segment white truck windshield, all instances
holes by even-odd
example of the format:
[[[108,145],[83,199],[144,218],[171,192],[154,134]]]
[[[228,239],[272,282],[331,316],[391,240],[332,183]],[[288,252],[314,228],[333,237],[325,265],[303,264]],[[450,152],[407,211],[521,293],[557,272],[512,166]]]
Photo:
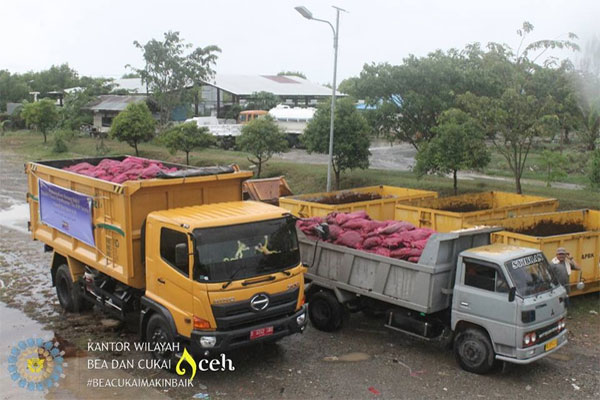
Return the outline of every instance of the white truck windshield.
[[[506,267],[510,274],[518,292],[521,296],[525,297],[537,294],[555,288],[556,284],[549,269],[548,262],[542,253],[538,253],[528,256],[522,257],[506,262]]]
[[[288,269],[299,264],[300,260],[299,250],[294,221],[292,217],[237,225],[194,230],[196,245],[194,275],[195,280],[203,282],[221,282],[229,280],[235,275],[235,279],[246,278],[271,273]]]

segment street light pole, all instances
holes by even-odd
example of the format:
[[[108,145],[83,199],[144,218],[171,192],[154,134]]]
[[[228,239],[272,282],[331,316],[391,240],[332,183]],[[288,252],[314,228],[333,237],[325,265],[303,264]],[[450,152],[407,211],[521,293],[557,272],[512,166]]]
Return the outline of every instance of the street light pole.
[[[337,62],[338,49],[339,21],[340,11],[347,11],[343,9],[335,6],[332,7],[336,9],[336,24],[335,28],[329,21],[314,18],[309,10],[302,6],[299,6],[294,8],[305,18],[325,23],[329,25],[333,32],[334,42],[333,40],[334,50],[334,60],[333,77],[332,92],[331,107],[330,124],[329,147],[329,151],[327,175],[327,192],[331,191],[331,176],[333,164],[333,152],[334,130],[335,107],[336,93]]]

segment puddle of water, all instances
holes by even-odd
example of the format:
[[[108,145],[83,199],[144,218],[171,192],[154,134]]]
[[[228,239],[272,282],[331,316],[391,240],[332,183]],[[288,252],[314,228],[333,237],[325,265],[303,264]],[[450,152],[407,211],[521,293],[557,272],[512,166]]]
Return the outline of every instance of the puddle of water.
[[[370,359],[370,355],[369,355],[365,353],[357,352],[353,352],[355,353],[349,353],[339,356],[334,356],[326,357],[325,356],[324,361],[333,362],[352,362],[365,361]]]
[[[19,231],[24,233],[28,233],[27,228],[27,223],[29,220],[29,205],[26,203],[19,204],[12,204],[9,208],[0,211],[0,225],[5,227]]]
[[[41,324],[34,320],[27,317],[19,310],[7,307],[4,303],[0,302],[0,319],[2,323],[0,327],[0,385],[1,399],[43,399],[47,400],[60,399],[107,399],[138,398],[162,400],[168,398],[158,390],[141,387],[90,387],[89,382],[93,379],[101,379],[114,382],[134,379],[132,375],[122,370],[99,370],[90,368],[90,360],[85,351],[79,351],[65,339],[58,337],[52,332],[43,328]],[[61,344],[60,349],[65,351],[62,375],[58,382],[58,386],[54,386],[44,391],[29,391],[18,386],[17,382],[12,380],[8,371],[8,357],[12,348],[18,345],[19,341],[25,341],[30,338],[40,338],[46,341],[57,341]]]

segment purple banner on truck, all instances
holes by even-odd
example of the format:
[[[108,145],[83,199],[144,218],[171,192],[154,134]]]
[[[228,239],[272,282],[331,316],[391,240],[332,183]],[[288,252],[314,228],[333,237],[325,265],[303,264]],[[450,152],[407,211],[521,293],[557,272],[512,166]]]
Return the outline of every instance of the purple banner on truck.
[[[41,179],[38,179],[39,187],[39,204],[40,218],[43,223],[48,225],[89,245],[95,246],[93,229],[92,208],[93,201],[92,197],[54,185]]]

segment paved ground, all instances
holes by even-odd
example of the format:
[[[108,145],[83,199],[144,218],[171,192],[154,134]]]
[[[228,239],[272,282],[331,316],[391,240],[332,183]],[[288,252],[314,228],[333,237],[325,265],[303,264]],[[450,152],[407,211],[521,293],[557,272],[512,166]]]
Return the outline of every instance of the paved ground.
[[[171,379],[174,375],[164,371],[134,369],[118,370],[89,370],[86,359],[142,360],[149,357],[144,353],[102,352],[85,352],[88,341],[136,341],[135,324],[112,326],[105,315],[95,311],[80,315],[63,314],[50,283],[49,269],[50,255],[43,252],[41,243],[31,241],[26,231],[27,209],[22,206],[25,198],[26,186],[21,162],[4,149],[0,149],[0,314],[2,321],[0,336],[0,350],[4,354],[20,340],[39,335],[51,336],[68,346],[67,361],[70,369],[66,370],[60,386],[38,397],[55,398],[169,397],[174,398],[219,398],[248,399],[261,398],[288,399],[327,398],[331,399],[446,398],[459,399],[534,398],[547,399],[598,398],[600,394],[600,323],[598,295],[573,299],[580,312],[568,320],[569,344],[550,357],[529,366],[508,365],[503,369],[486,376],[472,375],[461,370],[448,350],[385,330],[380,322],[355,313],[341,332],[330,334],[318,331],[310,326],[304,334],[286,338],[274,345],[259,346],[230,353],[236,370],[232,372],[197,373],[193,388],[147,389],[126,394],[116,389],[101,390],[85,388],[89,378],[150,378]],[[0,363],[0,397],[7,399],[25,398],[7,378],[5,365]]]

